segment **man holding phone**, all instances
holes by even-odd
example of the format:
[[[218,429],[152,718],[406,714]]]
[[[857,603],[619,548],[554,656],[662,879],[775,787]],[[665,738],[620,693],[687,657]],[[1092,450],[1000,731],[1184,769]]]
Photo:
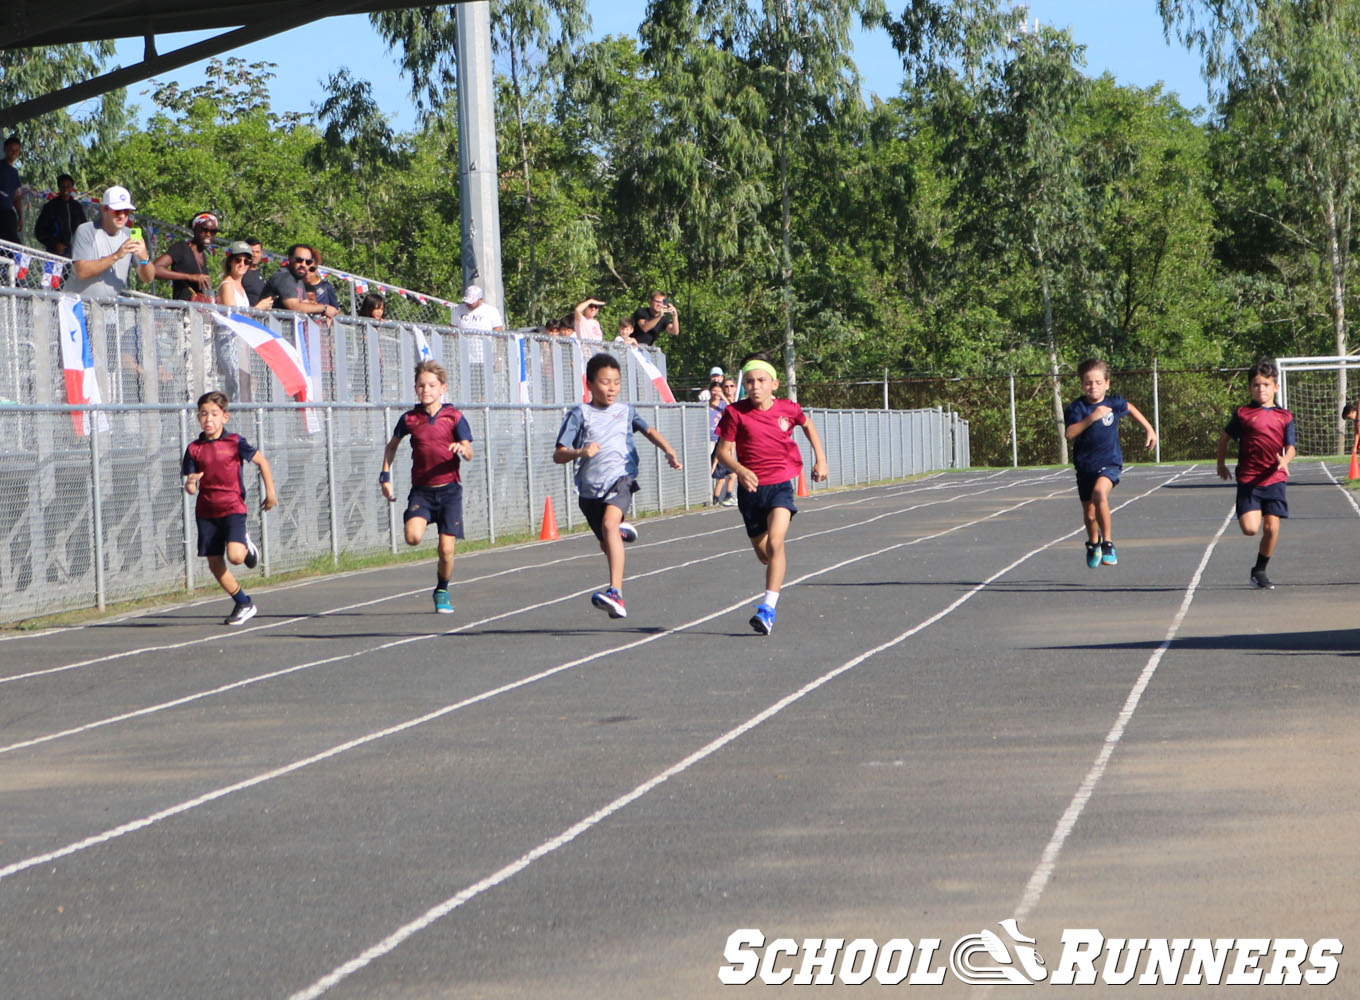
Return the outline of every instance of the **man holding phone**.
[[[127,188],[115,185],[105,191],[101,204],[100,222],[87,222],[77,227],[72,239],[72,273],[64,289],[84,297],[110,300],[126,289],[129,272],[135,263],[137,276],[149,286],[155,275],[155,269],[139,230],[135,236],[127,227],[134,207]]]
[[[678,315],[668,295],[661,291],[653,291],[650,296],[649,305],[641,307],[633,314],[634,338],[638,344],[652,345],[663,331],[673,336],[680,334]]]

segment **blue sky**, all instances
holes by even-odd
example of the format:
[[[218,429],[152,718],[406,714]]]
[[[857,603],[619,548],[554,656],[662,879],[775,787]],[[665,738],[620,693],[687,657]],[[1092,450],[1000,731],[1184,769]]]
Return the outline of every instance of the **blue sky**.
[[[375,98],[389,115],[396,130],[407,130],[415,124],[406,82],[401,79],[395,60],[362,14],[335,17],[264,40],[229,54],[278,64],[271,92],[275,111],[311,112],[321,98],[321,82],[344,65],[356,76],[370,80]],[[1199,75],[1199,59],[1178,46],[1167,46],[1153,0],[1030,0],[1031,17],[1053,26],[1070,28],[1077,43],[1087,46],[1087,72],[1093,76],[1109,70],[1120,83],[1145,87],[1161,81],[1189,107],[1205,104],[1205,87]],[[856,34],[854,55],[868,92],[889,98],[897,93],[902,79],[901,64],[882,32]],[[611,34],[635,34],[646,7],[646,0],[588,0],[596,36]],[[203,62],[163,75],[162,81],[177,80],[185,87],[202,82]],[[213,34],[206,32],[160,37],[156,44],[162,53]],[[141,60],[141,38],[119,42],[119,59],[125,64]],[[129,88],[129,99],[150,105],[139,93],[152,87],[146,82]],[[906,0],[888,0],[889,9],[899,8]]]

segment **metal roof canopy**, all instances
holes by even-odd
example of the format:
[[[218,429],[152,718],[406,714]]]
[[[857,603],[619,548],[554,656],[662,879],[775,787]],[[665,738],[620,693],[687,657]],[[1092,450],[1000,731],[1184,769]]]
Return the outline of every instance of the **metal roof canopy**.
[[[411,0],[328,0],[306,3],[280,3],[275,0],[227,0],[192,10],[172,0],[67,0],[60,6],[60,16],[54,18],[52,6],[29,0],[0,6],[0,48],[11,49],[141,36],[145,39],[144,61],[0,110],[0,122],[8,128],[37,116],[152,77],[329,16],[428,6]],[[155,35],[216,28],[235,29],[162,55],[156,51]]]

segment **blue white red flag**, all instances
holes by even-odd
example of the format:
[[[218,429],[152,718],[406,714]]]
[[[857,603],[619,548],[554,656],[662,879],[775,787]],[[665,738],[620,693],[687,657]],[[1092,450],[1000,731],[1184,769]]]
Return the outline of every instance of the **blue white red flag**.
[[[631,351],[635,360],[643,370],[656,388],[659,395],[663,402],[672,403],[677,402],[664,376],[659,370],[638,347],[632,347]]]
[[[59,300],[62,356],[68,403],[72,405],[97,405],[103,401],[96,377],[93,353],[85,318],[83,304],[77,296],[63,295]],[[75,432],[85,437],[91,433],[90,413],[82,411],[71,414]],[[107,414],[99,413],[96,427],[103,432],[110,428]]]
[[[43,286],[54,290],[59,288],[62,282],[63,274],[62,266],[55,262],[49,261],[44,263],[44,267]]]
[[[14,279],[17,283],[27,277],[32,259],[31,255],[20,252],[16,254],[16,269]]]
[[[215,311],[212,316],[216,322],[234,333],[248,344],[262,359],[270,370],[279,380],[286,394],[303,403],[311,400],[310,386],[303,360],[295,347],[285,339],[261,323],[237,313],[223,314]]]
[[[530,403],[530,386],[528,353],[530,344],[524,336],[516,336],[517,350],[519,361],[519,403],[526,405]]]
[[[412,326],[414,336],[416,353],[419,361],[435,360],[428,342],[420,328]]]

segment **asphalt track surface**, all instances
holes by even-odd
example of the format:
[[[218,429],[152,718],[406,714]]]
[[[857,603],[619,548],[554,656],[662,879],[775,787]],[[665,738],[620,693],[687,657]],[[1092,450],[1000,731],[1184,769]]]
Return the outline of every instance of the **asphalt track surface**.
[[[1357,805],[1360,795],[1354,560],[1360,510],[1336,481],[1343,469],[1297,461],[1270,593],[1246,587],[1256,547],[1231,520],[1232,492],[1207,466],[1130,468],[1114,495],[1119,566],[1086,569],[1071,471],[971,471],[806,499],[790,533],[788,579],[773,636],[759,637],[746,624],[763,579],[732,509],[646,520],[628,553],[627,620],[612,621],[588,603],[605,578],[603,558],[588,535],[458,557],[452,618],[431,612],[432,561],[252,591],[261,614],[229,632],[221,596],[79,628],[0,638],[0,994],[5,998],[696,998],[799,989],[718,983],[728,937],[740,927],[791,938],[956,939],[1014,916],[1051,962],[1064,928],[1098,928],[1106,937],[1340,938],[1346,949],[1326,996],[1360,997]],[[826,986],[817,993],[1030,997],[1036,988],[966,986],[950,978],[941,986]],[[1161,995],[1279,996],[1279,987],[1160,988]],[[1123,996],[1137,987],[1044,987],[1066,996]]]

